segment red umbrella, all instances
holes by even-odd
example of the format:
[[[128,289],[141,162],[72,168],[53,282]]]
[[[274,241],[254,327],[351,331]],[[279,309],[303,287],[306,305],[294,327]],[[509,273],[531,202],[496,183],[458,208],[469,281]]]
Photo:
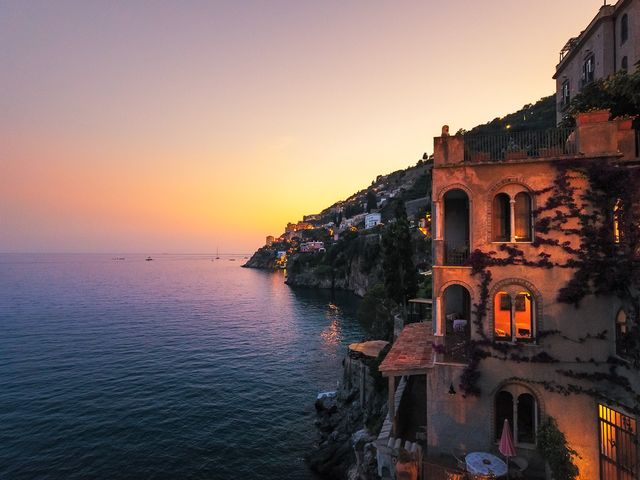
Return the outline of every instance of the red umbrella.
[[[509,420],[505,419],[499,445],[499,449],[500,453],[506,457],[507,461],[507,479],[508,477],[508,473],[509,457],[515,457],[517,453],[516,452],[514,444],[510,426],[508,421]]]

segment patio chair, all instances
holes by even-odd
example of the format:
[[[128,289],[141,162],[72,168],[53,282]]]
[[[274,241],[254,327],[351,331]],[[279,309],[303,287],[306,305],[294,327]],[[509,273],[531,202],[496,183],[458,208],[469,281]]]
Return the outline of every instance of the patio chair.
[[[528,467],[528,462],[525,458],[516,456],[509,459],[509,468],[512,478],[524,478],[524,472]]]
[[[466,471],[466,464],[465,460],[466,454],[467,454],[465,450],[458,448],[454,448],[452,451],[452,455],[454,458],[456,462],[458,468],[463,471]]]

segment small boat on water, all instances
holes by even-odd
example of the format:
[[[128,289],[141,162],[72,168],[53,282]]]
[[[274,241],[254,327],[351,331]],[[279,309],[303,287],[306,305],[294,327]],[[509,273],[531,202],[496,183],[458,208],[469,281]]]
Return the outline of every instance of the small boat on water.
[[[230,258],[229,261],[236,261],[236,259],[234,258]]]
[[[147,261],[151,261],[154,259],[150,256],[149,256],[144,260]]]

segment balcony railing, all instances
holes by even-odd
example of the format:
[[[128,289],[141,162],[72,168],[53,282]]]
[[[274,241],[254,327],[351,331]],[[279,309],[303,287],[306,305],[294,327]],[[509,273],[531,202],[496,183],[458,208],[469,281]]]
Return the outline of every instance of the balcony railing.
[[[491,134],[468,134],[464,136],[465,162],[500,161],[533,158],[545,158],[576,154],[576,144],[571,135],[573,130],[569,128],[556,128],[544,130],[532,130]]]
[[[467,336],[465,333],[453,333],[455,334],[446,333],[444,340],[444,353],[443,357],[445,362],[458,363],[468,363],[468,352],[469,344]]]
[[[444,265],[451,266],[460,266],[465,265],[469,256],[469,244],[464,244],[452,242],[444,242]]]

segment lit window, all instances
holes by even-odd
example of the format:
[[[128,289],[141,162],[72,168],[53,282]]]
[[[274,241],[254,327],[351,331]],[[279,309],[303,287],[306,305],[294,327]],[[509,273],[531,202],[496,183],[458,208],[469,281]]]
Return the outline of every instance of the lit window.
[[[622,205],[620,200],[617,200],[614,206],[613,211],[613,238],[615,243],[620,243],[622,237],[620,227],[620,218]]]
[[[628,15],[624,14],[621,19],[621,26],[620,30],[621,40],[621,44],[625,42],[628,38],[629,33],[628,28]]]
[[[514,295],[502,291],[497,293],[494,299],[494,334],[496,338],[501,340],[522,341],[528,342],[533,340],[534,328],[534,319],[533,298],[530,293],[525,291],[519,292]]]

